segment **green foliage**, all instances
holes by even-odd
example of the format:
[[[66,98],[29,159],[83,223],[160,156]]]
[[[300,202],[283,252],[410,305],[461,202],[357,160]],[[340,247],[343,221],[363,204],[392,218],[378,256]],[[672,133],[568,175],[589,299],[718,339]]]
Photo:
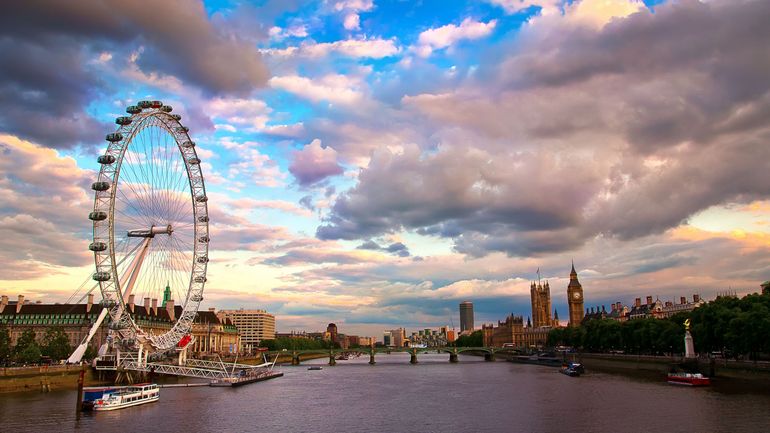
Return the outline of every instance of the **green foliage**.
[[[472,332],[470,335],[464,335],[457,338],[453,344],[456,347],[483,347],[483,335],[481,330]]]
[[[40,348],[35,339],[37,334],[31,329],[27,329],[22,334],[17,341],[17,343],[14,349],[14,360],[19,363],[36,363],[40,361],[41,353]]]
[[[661,355],[674,352],[683,352],[684,326],[669,319],[655,319],[649,318],[620,322],[609,319],[587,321],[582,327],[557,328],[549,332],[548,344],[554,346],[560,345],[576,347],[586,351],[593,352],[623,351],[627,353],[639,353]]]
[[[329,341],[318,340],[307,338],[300,338],[280,337],[273,340],[265,340],[261,342],[261,346],[266,347],[271,351],[287,349],[288,350],[304,350],[325,349],[329,348]],[[334,347],[338,347],[337,343]]]
[[[62,327],[52,327],[48,328],[44,337],[41,349],[42,354],[49,357],[54,360],[59,360],[67,358],[72,351],[72,349],[68,339]]]
[[[770,342],[767,338],[770,333],[770,296],[753,294],[740,299],[725,297],[719,298],[700,307],[692,312],[691,317],[693,325],[692,332],[696,348],[699,352],[718,351],[723,351],[737,355],[747,355],[755,360],[759,353],[765,353],[770,352]]]
[[[10,341],[10,333],[8,329],[4,326],[0,328],[0,365],[8,365],[12,356],[12,349]]]

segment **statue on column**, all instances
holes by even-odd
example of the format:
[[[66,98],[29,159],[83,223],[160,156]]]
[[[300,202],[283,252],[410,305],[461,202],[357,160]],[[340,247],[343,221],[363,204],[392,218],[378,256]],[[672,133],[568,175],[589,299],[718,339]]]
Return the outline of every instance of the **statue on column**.
[[[690,332],[690,319],[686,319],[684,323],[685,327],[685,336],[684,340],[685,344],[685,358],[688,359],[697,358],[694,349],[694,344],[693,339]]]

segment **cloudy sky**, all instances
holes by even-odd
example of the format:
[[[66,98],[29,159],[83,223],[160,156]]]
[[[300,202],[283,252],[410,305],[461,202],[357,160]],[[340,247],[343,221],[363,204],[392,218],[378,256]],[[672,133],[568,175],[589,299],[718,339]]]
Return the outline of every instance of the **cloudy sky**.
[[[103,135],[115,129],[114,118],[139,99],[160,99],[174,107],[198,144],[210,199],[212,238],[205,307],[265,308],[277,315],[278,330],[317,330],[334,320],[342,332],[379,336],[384,328],[459,325],[458,302],[473,300],[477,323],[530,312],[528,288],[538,268],[551,285],[554,305],[566,319],[566,283],[573,258],[590,306],[654,295],[665,301],[698,293],[708,298],[728,289],[748,294],[770,275],[770,2],[742,0],[680,1],[594,0],[381,1],[377,0],[302,1],[172,0],[147,4],[113,0],[26,1],[0,5],[0,228],[0,293],[63,303],[94,270],[88,249],[95,159],[106,146]]]

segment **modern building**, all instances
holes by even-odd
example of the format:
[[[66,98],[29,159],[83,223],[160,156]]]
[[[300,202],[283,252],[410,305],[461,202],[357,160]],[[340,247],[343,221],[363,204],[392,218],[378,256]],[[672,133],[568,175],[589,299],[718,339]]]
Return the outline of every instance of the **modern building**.
[[[460,318],[460,332],[462,333],[467,331],[471,333],[474,329],[474,320],[473,303],[470,301],[465,301],[459,304]]]
[[[326,332],[327,338],[330,342],[334,343],[338,343],[338,332],[336,324],[330,322],[327,326]]]
[[[396,328],[398,329],[389,330],[385,331],[383,335],[383,344],[388,347],[405,347],[408,341],[406,336],[406,332],[404,328]]]
[[[584,304],[583,288],[578,279],[577,273],[575,270],[573,262],[570,274],[570,280],[567,289],[569,316],[569,326],[579,326],[582,322],[584,316],[583,312]]]
[[[445,326],[434,329],[426,328],[412,333],[409,339],[410,345],[412,347],[445,347],[449,342],[454,341],[454,331]]]
[[[263,310],[251,310],[240,309],[236,310],[221,310],[216,314],[222,319],[231,321],[237,328],[240,336],[241,352],[253,353],[260,345],[263,340],[270,340],[275,339],[276,334],[275,329],[275,316]]]

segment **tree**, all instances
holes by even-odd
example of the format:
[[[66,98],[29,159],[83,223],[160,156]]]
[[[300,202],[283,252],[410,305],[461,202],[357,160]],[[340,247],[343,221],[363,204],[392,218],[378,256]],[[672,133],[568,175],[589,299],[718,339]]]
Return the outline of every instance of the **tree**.
[[[457,347],[483,347],[483,338],[482,331],[473,331],[470,335],[465,335],[461,336],[455,340],[454,345]]]
[[[22,334],[17,341],[17,343],[14,349],[14,358],[17,363],[36,363],[40,361],[41,353],[40,348],[36,341],[36,333],[31,329],[27,329]]]
[[[54,360],[60,360],[68,357],[72,350],[70,343],[62,327],[52,327],[48,328],[44,337],[43,344],[41,350],[42,354],[49,357]]]
[[[10,339],[10,334],[8,329],[4,326],[0,328],[0,365],[8,365],[12,356],[12,349]]]

